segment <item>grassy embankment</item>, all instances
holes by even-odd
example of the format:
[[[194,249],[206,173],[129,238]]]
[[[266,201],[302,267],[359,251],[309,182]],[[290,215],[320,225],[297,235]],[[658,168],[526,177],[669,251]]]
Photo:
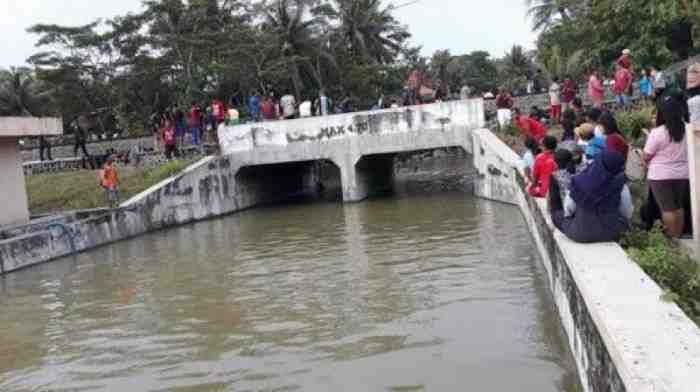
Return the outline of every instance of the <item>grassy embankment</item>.
[[[633,260],[655,281],[660,285],[665,292],[663,300],[676,302],[693,321],[700,326],[700,264],[686,255],[677,244],[667,238],[659,225],[651,233],[641,229],[639,213],[635,214],[634,230],[620,242]],[[628,113],[617,113],[616,117],[620,128],[634,148],[640,148],[644,146],[645,136],[641,129],[649,128],[653,109],[649,106],[642,106]],[[646,202],[647,188],[646,180],[633,180],[630,184],[637,209]],[[517,129],[509,127],[499,132],[499,136],[509,145],[519,152],[523,149],[519,139]]]
[[[98,171],[77,171],[62,173],[33,175],[26,178],[30,210],[33,215],[72,210],[97,208],[106,206],[104,192],[98,183]],[[175,160],[157,167],[149,168],[119,168],[120,182],[120,201],[124,201],[156,184],[161,181],[178,173],[194,162],[190,160]]]

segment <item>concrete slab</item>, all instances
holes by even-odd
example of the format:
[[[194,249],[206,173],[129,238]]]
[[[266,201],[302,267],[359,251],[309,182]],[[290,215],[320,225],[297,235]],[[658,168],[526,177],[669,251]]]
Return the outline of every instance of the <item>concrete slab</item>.
[[[63,134],[63,123],[61,118],[45,118],[23,117],[0,117],[0,137],[17,137],[40,136],[55,136]]]

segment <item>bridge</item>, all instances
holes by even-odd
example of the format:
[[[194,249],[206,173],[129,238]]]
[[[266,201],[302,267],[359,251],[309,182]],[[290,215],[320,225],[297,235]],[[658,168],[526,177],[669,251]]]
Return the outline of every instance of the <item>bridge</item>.
[[[311,187],[314,182],[316,161],[328,162],[339,171],[344,202],[361,201],[369,196],[373,189],[392,187],[395,155],[401,153],[449,147],[459,147],[471,154],[473,142],[471,131],[485,127],[484,100],[474,99],[368,112],[361,112],[328,116],[220,127],[218,134],[223,156],[228,157],[236,176],[235,182],[244,189],[250,204],[263,199],[265,194],[298,189]]]

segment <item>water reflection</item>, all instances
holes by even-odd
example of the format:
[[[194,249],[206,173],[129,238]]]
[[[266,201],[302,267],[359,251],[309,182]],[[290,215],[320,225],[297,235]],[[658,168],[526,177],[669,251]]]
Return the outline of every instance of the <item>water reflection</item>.
[[[535,250],[517,210],[502,205],[478,201],[461,194],[386,199],[345,206],[334,203],[279,207],[250,211],[226,218],[161,232],[5,277],[0,288],[0,390],[80,390],[209,391],[232,390],[372,391],[397,390],[573,391],[575,378],[537,262]]]

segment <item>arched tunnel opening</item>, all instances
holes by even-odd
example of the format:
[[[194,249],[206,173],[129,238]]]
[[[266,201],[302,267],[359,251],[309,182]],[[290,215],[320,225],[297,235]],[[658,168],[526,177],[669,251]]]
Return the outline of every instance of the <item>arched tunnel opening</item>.
[[[292,162],[287,163],[247,166],[240,168],[235,177],[238,192],[239,204],[243,206],[252,206],[309,201],[328,200],[342,200],[341,176],[340,169],[331,160],[316,160],[312,161]]]
[[[408,152],[380,154],[363,156],[355,166],[358,200],[364,196],[370,198],[398,194],[414,194],[444,192],[473,192],[476,173],[471,157],[461,146],[433,149],[419,150]]]

